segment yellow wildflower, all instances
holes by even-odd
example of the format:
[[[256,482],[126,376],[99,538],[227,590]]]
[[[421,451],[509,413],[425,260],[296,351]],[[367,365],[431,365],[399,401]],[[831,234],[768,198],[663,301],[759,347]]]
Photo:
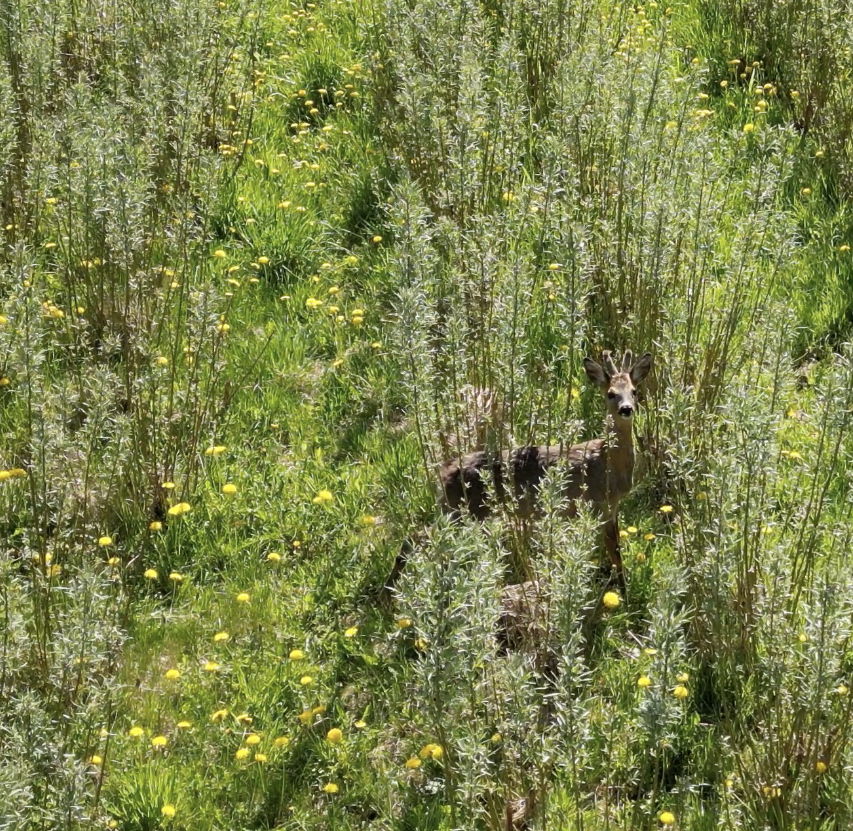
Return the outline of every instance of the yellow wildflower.
[[[611,610],[615,609],[621,604],[621,599],[618,593],[611,591],[605,593],[602,599],[602,603],[606,609]]]

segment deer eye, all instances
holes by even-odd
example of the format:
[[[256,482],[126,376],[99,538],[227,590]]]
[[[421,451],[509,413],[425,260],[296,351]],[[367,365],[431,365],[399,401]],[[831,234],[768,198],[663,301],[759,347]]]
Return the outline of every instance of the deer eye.
[[[613,391],[609,391],[607,395],[609,400],[613,400],[617,398],[617,394]]]

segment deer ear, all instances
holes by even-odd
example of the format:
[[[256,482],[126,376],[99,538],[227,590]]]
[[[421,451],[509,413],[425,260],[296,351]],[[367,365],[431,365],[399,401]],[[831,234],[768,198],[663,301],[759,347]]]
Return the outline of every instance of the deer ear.
[[[595,383],[605,387],[610,384],[610,377],[606,371],[597,363],[590,358],[584,358],[584,368],[589,379]]]
[[[632,382],[635,386],[642,382],[648,375],[653,365],[653,358],[652,354],[647,352],[636,361],[631,368],[630,373],[630,377]]]

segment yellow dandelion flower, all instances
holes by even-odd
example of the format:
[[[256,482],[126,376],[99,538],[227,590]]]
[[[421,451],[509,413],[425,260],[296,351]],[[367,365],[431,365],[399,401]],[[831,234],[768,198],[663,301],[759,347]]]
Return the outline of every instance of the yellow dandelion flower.
[[[250,751],[246,747],[240,748],[236,751],[235,755],[235,759],[239,761],[245,760],[250,755]]]
[[[236,601],[239,603],[250,603],[250,596],[247,592],[242,592],[236,595]]]
[[[139,726],[134,726],[129,729],[128,734],[131,738],[141,738],[144,734],[144,729]]]
[[[245,712],[235,717],[240,723],[245,724],[251,724],[253,721],[253,717],[249,713]]]
[[[149,525],[149,530],[153,532],[157,532],[161,531],[163,527],[162,522],[158,521],[152,521]]]
[[[675,818],[674,814],[668,811],[665,811],[660,814],[658,818],[661,824],[665,826],[672,826],[675,822]]]
[[[397,620],[397,624],[398,628],[403,629],[411,627],[413,623],[412,619],[406,617],[402,617]]]
[[[168,741],[167,736],[159,735],[151,739],[151,743],[154,748],[162,748],[168,745]]]
[[[659,511],[664,514],[668,514],[674,511],[673,506],[669,504],[665,504],[660,507]]]
[[[293,649],[289,654],[289,659],[295,661],[304,659],[305,656],[303,651],[299,649]]]
[[[228,709],[221,709],[214,712],[211,717],[211,722],[219,722],[225,719],[229,714]]]
[[[354,727],[358,729],[364,729],[367,725],[366,721],[362,720],[359,720],[354,723]]]
[[[104,535],[100,537],[98,541],[98,545],[102,547],[106,547],[112,545],[113,541],[112,537]]]
[[[114,557],[110,557],[107,561],[108,565],[112,566],[114,567],[119,565],[120,563],[120,558],[116,556],[112,556]]]
[[[178,583],[182,582],[184,578],[179,572],[174,571],[169,573],[169,580],[174,581],[172,582]]]
[[[213,661],[207,661],[203,666],[203,670],[207,672],[216,672],[221,668],[219,664]]]
[[[176,680],[180,678],[181,672],[177,669],[173,668],[166,671],[165,676],[166,680]]]
[[[673,694],[676,698],[681,699],[688,697],[689,693],[688,689],[684,685],[680,684],[673,689]]]
[[[266,754],[262,753],[256,753],[253,760],[259,763],[263,763],[267,762],[268,758]]]
[[[230,634],[225,631],[221,631],[217,633],[213,637],[214,642],[225,642],[230,640]]]
[[[185,720],[177,722],[176,727],[183,730],[192,728],[192,722]]]
[[[843,684],[841,684],[835,688],[834,692],[841,696],[845,696],[848,694],[849,690],[847,686]]]
[[[300,678],[300,685],[307,686],[313,684],[314,678],[309,675],[305,675]]]
[[[174,482],[170,481],[164,481],[161,486],[163,489],[170,490],[174,489],[176,486]]]
[[[249,746],[254,746],[258,745],[261,741],[261,736],[257,734],[253,733],[246,737],[246,744]]]
[[[339,788],[337,784],[333,783],[326,783],[322,788],[323,791],[328,794],[336,794],[339,792]]]
[[[325,713],[327,709],[325,705],[318,705],[312,709],[312,714],[316,715]]]
[[[818,774],[822,774],[826,772],[827,768],[827,764],[822,761],[818,761],[815,766],[815,769]]]
[[[279,562],[281,559],[280,553],[276,552],[271,552],[266,556],[267,561],[275,563]]]
[[[331,728],[327,733],[326,738],[329,742],[333,744],[337,744],[341,743],[343,739],[343,735],[342,731],[338,728]]]
[[[351,626],[344,633],[345,638],[353,638],[359,631],[357,626]]]
[[[752,123],[748,123],[744,125],[743,130],[744,133],[749,134],[753,132],[756,126]]]
[[[415,769],[419,768],[422,764],[421,758],[416,757],[411,757],[406,761],[405,766],[408,769]]]
[[[222,486],[222,493],[227,496],[234,496],[237,492],[237,486],[231,483],[228,483]]]
[[[225,452],[227,448],[224,446],[210,446],[205,450],[205,454],[209,456],[216,456],[220,455]]]
[[[158,579],[158,574],[157,570],[153,568],[145,569],[143,576],[147,579],[154,580]]]
[[[372,242],[376,244],[382,242],[383,238],[381,235],[374,235],[372,238]]]
[[[685,672],[677,674],[676,680],[681,683],[686,683],[690,679],[689,673]]]
[[[103,762],[103,758],[98,755],[92,755],[89,760],[92,765],[100,766]]]
[[[606,609],[611,610],[615,609],[621,604],[621,599],[618,593],[610,591],[605,593],[602,599],[602,603]]]
[[[650,678],[648,675],[644,675],[639,678],[637,682],[637,686],[642,689],[648,688],[652,683]]]
[[[161,814],[165,817],[171,819],[176,815],[176,807],[172,804],[164,804],[161,809]]]
[[[223,259],[227,257],[226,252],[222,249],[217,249],[216,251],[215,249],[213,256],[218,259]]]
[[[306,709],[300,713],[297,717],[300,722],[304,724],[308,724],[313,718],[313,714],[311,710]]]
[[[648,533],[644,535],[644,539],[647,541],[651,541],[655,539],[656,535],[653,533]]]
[[[334,498],[332,494],[329,490],[323,489],[312,499],[313,503],[323,505],[330,503]]]
[[[285,747],[290,743],[290,739],[285,736],[280,736],[275,739],[273,743],[275,748],[281,748]]]
[[[168,514],[171,516],[180,516],[190,512],[192,509],[190,504],[185,502],[180,502],[173,506],[168,509]]]

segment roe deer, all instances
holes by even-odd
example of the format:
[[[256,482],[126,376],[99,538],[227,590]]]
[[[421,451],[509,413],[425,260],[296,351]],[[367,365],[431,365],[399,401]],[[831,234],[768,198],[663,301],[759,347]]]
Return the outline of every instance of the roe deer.
[[[616,368],[609,350],[602,353],[603,366],[587,357],[584,362],[585,373],[604,393],[606,404],[606,436],[568,447],[561,445],[519,447],[493,459],[486,451],[478,451],[443,465],[440,470],[444,509],[458,517],[464,505],[476,519],[483,520],[490,513],[493,504],[506,502],[508,482],[514,499],[516,514],[526,519],[535,512],[538,487],[550,467],[563,463],[567,469],[564,495],[569,501],[566,513],[570,516],[576,512],[576,501],[581,499],[591,504],[601,517],[605,549],[621,583],[622,573],[617,515],[619,502],[630,492],[633,482],[634,453],[632,425],[636,407],[636,388],[647,376],[652,366],[652,355],[648,352],[635,361],[629,349],[624,354],[620,369]],[[481,474],[485,470],[491,474],[494,498],[487,492],[487,483]]]

